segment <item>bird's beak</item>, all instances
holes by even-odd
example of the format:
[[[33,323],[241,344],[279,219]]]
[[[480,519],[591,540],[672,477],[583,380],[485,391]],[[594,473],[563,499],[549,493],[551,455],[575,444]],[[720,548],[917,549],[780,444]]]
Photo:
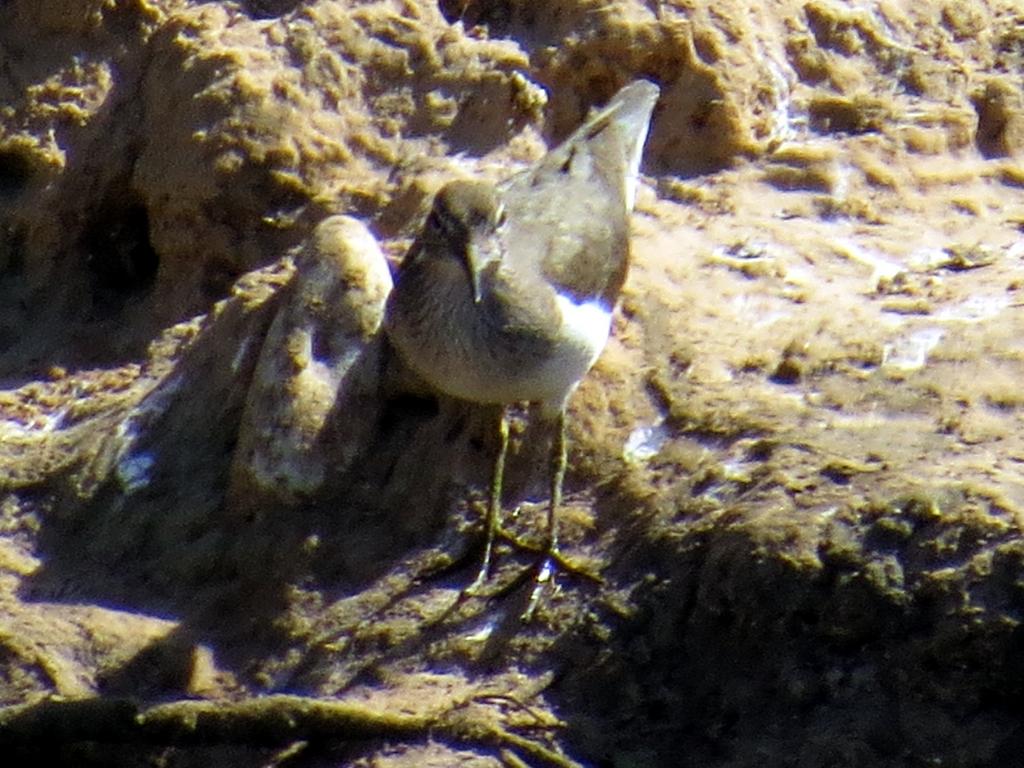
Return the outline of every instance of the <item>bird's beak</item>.
[[[465,263],[475,304],[479,304],[482,300],[484,272],[495,268],[501,264],[504,254],[504,244],[499,225],[476,226],[470,227],[465,247]],[[503,207],[499,207],[495,217],[503,221]]]
[[[480,304],[481,299],[481,284],[480,273],[486,261],[476,244],[472,241],[467,245],[466,254],[466,267],[473,295],[474,303]]]
[[[492,262],[499,262],[501,257],[500,248],[491,236],[477,238],[471,238],[466,249],[466,266],[475,303],[479,304],[482,299],[482,276],[484,272]]]

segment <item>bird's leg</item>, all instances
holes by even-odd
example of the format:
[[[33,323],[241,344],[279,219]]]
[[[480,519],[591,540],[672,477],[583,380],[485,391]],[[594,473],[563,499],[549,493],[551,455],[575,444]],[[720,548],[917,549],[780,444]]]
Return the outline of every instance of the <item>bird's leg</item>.
[[[534,587],[523,615],[523,620],[530,621],[541,598],[545,585],[551,580],[555,564],[558,559],[557,516],[562,498],[562,488],[566,470],[567,460],[566,433],[566,415],[564,407],[558,414],[553,435],[550,457],[550,494],[545,545],[542,559],[534,580]]]
[[[484,554],[479,572],[475,580],[466,591],[471,594],[484,585],[489,578],[494,542],[499,528],[504,470],[508,446],[509,436],[508,415],[506,407],[502,407],[500,412],[498,428],[499,446],[493,467],[490,491],[485,524],[486,525]]]
[[[550,455],[550,471],[551,475],[550,500],[548,511],[546,546],[545,550],[548,560],[557,550],[557,513],[562,501],[562,490],[567,464],[566,427],[566,416],[564,408],[558,415]]]

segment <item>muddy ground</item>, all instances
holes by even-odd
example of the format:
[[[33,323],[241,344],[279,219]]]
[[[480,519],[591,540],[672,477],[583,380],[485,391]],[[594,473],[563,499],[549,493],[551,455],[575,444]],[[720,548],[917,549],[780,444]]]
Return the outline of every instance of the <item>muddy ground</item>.
[[[1023,13],[1013,2],[546,2],[253,0],[247,4],[174,0],[7,1],[0,8],[0,744],[16,763],[48,753],[64,764],[198,766],[1013,766],[1022,751],[1024,564],[1024,319]],[[636,76],[661,85],[633,225],[633,265],[607,350],[572,399],[563,553],[586,574],[561,573],[529,623],[521,621],[546,498],[546,430],[522,408],[515,415],[506,504],[507,531],[487,594],[458,601],[476,571],[496,414],[412,388],[376,331],[391,266],[403,255],[439,183],[462,174],[504,178],[571,131],[588,111]]]

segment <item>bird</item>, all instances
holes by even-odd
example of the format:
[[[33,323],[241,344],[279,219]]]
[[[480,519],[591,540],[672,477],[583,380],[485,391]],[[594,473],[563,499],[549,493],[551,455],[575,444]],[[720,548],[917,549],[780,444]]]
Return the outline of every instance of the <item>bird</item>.
[[[455,179],[441,187],[419,232],[401,262],[385,310],[383,330],[402,362],[433,390],[467,402],[500,406],[497,452],[494,459],[486,517],[486,535],[481,570],[467,592],[473,593],[489,579],[494,541],[500,525],[502,485],[509,438],[508,407],[525,401],[536,406],[543,421],[554,426],[549,465],[550,494],[543,551],[526,615],[531,615],[559,561],[557,519],[567,462],[566,413],[569,398],[600,355],[610,335],[613,310],[625,280],[630,262],[629,232],[643,150],[660,88],[641,78],[626,85],[567,138],[530,167],[497,184],[478,179]]]

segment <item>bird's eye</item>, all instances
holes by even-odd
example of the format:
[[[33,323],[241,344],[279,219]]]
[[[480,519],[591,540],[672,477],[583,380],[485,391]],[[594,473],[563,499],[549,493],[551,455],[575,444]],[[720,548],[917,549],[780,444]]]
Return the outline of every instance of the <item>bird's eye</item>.
[[[450,212],[441,207],[435,207],[429,215],[427,221],[427,226],[435,235],[442,236],[449,236],[457,226],[457,222]]]

